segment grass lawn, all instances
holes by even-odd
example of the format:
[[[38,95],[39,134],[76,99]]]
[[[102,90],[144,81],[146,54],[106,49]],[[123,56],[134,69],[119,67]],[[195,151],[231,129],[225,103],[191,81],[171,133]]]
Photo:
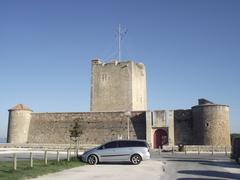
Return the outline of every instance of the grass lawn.
[[[84,165],[86,164],[82,162],[77,159],[73,159],[69,162],[66,161],[68,160],[60,160],[62,161],[58,162],[55,160],[49,160],[47,165],[45,165],[43,160],[34,160],[33,167],[32,169],[30,166],[30,162],[28,161],[18,161],[17,164],[17,170],[13,171],[13,163],[11,162],[0,162],[0,179],[3,180],[20,180],[28,178],[33,178],[42,175],[55,172],[62,171],[62,170],[80,166]]]

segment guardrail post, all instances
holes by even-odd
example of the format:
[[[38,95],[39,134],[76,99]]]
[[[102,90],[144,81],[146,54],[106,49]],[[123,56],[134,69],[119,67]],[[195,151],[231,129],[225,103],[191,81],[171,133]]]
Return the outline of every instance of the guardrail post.
[[[227,156],[227,147],[225,145],[225,156]]]
[[[13,169],[16,170],[17,168],[17,154],[15,152],[13,155]]]
[[[59,150],[57,150],[57,162],[61,161],[60,160],[59,154]]]
[[[45,150],[44,157],[44,164],[47,165],[47,150]]]
[[[70,161],[70,149],[67,149],[67,161]]]
[[[212,145],[212,156],[214,153],[214,147]]]
[[[200,147],[198,145],[198,155],[200,155]]]
[[[32,169],[33,165],[33,154],[34,153],[30,152],[30,166]]]
[[[172,154],[174,154],[174,147],[172,145]]]

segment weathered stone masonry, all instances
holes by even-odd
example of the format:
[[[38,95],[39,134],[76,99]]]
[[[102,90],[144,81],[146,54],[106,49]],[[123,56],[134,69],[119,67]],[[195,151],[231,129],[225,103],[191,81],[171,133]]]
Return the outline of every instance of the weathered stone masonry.
[[[188,110],[176,110],[168,115],[172,114],[168,119],[170,123],[167,126],[165,119],[165,111],[156,111],[152,113],[149,111],[130,112],[130,117],[124,112],[90,112],[56,113],[34,113],[28,108],[22,105],[19,105],[9,110],[9,119],[8,142],[13,143],[35,143],[66,144],[70,143],[70,130],[72,130],[77,121],[83,133],[80,139],[80,143],[85,144],[100,144],[107,141],[120,138],[127,139],[128,135],[128,121],[129,123],[129,129],[130,139],[146,139],[153,148],[154,140],[153,135],[157,129],[168,128],[168,135],[169,143],[172,138],[174,140],[170,142],[174,144],[203,145],[216,145],[221,146],[230,145],[229,114],[229,107],[224,105],[212,104],[200,104]],[[173,130],[172,134],[169,132]]]
[[[66,144],[70,142],[70,131],[73,127],[75,122],[78,122],[83,132],[80,138],[80,142],[83,144],[100,144],[107,141],[120,138],[126,139],[128,133],[127,129],[128,123],[128,118],[124,112],[77,112],[75,113],[32,113],[28,136],[28,143],[47,143],[62,144]],[[129,121],[129,129],[131,139],[146,139],[146,135],[145,130],[146,129],[145,112],[132,112]]]
[[[193,127],[192,112],[189,108],[188,110],[174,110],[174,124],[175,128],[174,129],[175,139],[175,143],[178,144],[182,143],[190,145],[193,144]]]
[[[103,112],[126,111],[144,111],[147,109],[146,80],[146,73],[144,64],[140,63],[135,63],[131,61],[120,62],[114,61],[108,63],[104,63],[99,60],[92,60],[91,89],[91,105],[90,109],[94,112]]]

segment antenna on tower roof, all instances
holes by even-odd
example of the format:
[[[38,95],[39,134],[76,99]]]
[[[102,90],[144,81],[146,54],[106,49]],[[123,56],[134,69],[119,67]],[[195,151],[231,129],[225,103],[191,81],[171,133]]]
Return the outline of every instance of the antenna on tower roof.
[[[123,38],[126,34],[127,33],[127,29],[126,28],[122,28],[121,25],[122,24],[119,24],[118,29],[117,35],[118,39],[118,61],[121,61],[121,42]]]

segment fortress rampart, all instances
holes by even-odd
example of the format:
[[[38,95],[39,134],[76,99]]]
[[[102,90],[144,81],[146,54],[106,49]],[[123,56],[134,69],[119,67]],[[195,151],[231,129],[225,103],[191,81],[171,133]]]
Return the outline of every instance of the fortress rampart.
[[[129,128],[129,139],[146,139],[152,147],[157,137],[155,133],[158,129],[165,129],[168,134],[169,143],[175,144],[198,145],[230,146],[229,115],[229,107],[225,105],[209,104],[199,104],[191,109],[183,110],[178,110],[168,111],[168,126],[165,119],[167,111],[156,111],[152,112],[148,111],[116,112],[77,112],[41,113],[32,112],[28,107],[22,105],[18,105],[9,110],[9,119],[8,142],[11,143],[29,143],[64,144],[70,144],[70,132],[74,127],[77,122],[82,133],[80,136],[80,144],[100,144],[107,141],[117,139],[128,139],[128,126]]]
[[[132,112],[130,117],[125,115],[125,112],[78,112],[74,113],[30,113],[31,119],[27,123],[25,120],[25,126],[24,126],[16,132],[14,131],[13,136],[9,136],[8,142],[13,143],[42,143],[65,144],[70,144],[70,132],[73,128],[76,122],[78,123],[82,132],[80,139],[80,144],[100,144],[107,141],[120,138],[127,139],[128,133],[128,121],[129,123],[129,134],[131,139],[146,139],[146,135],[145,130],[146,129],[145,112]],[[10,119],[11,122],[21,122],[21,117],[17,116],[12,116]],[[22,132],[27,132],[28,136],[23,136]],[[12,130],[8,132],[10,135],[13,131]],[[17,130],[16,126],[12,129]]]
[[[193,126],[192,113],[191,109],[186,109],[188,110],[174,110],[174,123],[175,129],[174,127],[175,140],[175,144],[181,144],[179,143],[190,145],[194,144],[193,143]]]

